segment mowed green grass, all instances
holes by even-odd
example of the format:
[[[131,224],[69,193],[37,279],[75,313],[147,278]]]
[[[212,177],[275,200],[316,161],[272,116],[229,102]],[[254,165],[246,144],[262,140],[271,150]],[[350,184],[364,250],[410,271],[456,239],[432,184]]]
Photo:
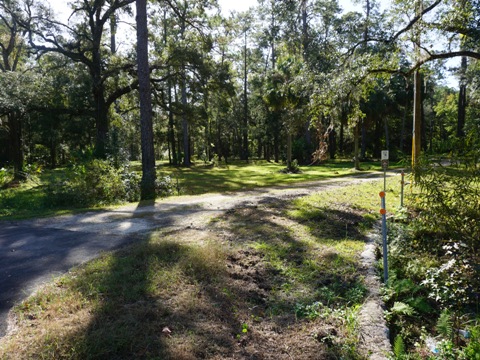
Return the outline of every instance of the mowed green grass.
[[[300,166],[301,173],[295,174],[285,174],[280,171],[286,167],[281,164],[261,161],[250,163],[235,162],[231,164],[223,164],[217,167],[200,166],[184,167],[177,167],[175,168],[163,165],[158,166],[158,174],[161,176],[170,176],[179,183],[181,194],[195,195],[200,194],[218,192],[226,192],[252,189],[259,187],[266,187],[280,185],[287,185],[302,182],[321,180],[354,174],[355,172],[352,167],[352,162],[346,161],[329,162],[325,164],[314,166]],[[374,164],[369,164],[364,168],[369,169],[376,169]]]
[[[264,187],[287,185],[304,182],[322,180],[357,174],[351,161],[343,160],[339,160],[313,166],[300,166],[301,173],[295,174],[287,174],[280,172],[286,165],[263,161],[254,161],[247,163],[238,161],[218,166],[199,164],[188,167],[174,167],[161,162],[157,162],[157,174],[158,178],[169,176],[174,183],[177,190],[175,195],[196,195],[208,193],[225,193]],[[52,207],[43,190],[51,182],[65,177],[65,169],[60,168],[52,171],[47,169],[37,173],[26,182],[16,187],[0,189],[0,219],[18,219],[49,216],[100,209],[100,207],[95,208],[59,207]],[[380,163],[362,163],[363,172],[380,170]],[[141,162],[132,162],[131,167],[134,171],[141,172]]]

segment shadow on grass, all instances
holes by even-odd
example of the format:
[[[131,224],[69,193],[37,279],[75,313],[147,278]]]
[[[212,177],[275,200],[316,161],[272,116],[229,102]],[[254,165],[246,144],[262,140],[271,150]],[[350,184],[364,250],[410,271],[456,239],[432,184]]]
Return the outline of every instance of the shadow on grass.
[[[351,212],[331,209],[325,209],[315,218],[310,218],[307,224],[303,224],[305,231],[309,232],[313,240],[309,242],[292,227],[299,224],[297,221],[282,223],[278,221],[279,217],[274,216],[268,211],[263,211],[259,208],[247,208],[240,212],[235,212],[230,220],[230,225],[234,232],[234,240],[236,244],[243,242],[245,246],[255,250],[256,254],[267,264],[265,271],[260,277],[264,283],[261,287],[275,289],[283,289],[286,296],[279,302],[270,304],[275,308],[291,308],[297,303],[305,303],[317,301],[325,301],[333,305],[332,300],[336,305],[357,304],[363,300],[362,296],[349,298],[348,294],[353,290],[363,291],[363,286],[357,270],[358,263],[354,256],[349,255],[350,251],[342,252],[342,245],[345,241],[347,247],[351,239],[362,242],[367,240],[358,228],[360,223],[364,220],[362,216]],[[285,210],[287,203],[278,203],[281,210]],[[295,292],[293,284],[298,285],[300,292]],[[287,293],[291,292],[294,297],[290,298]]]
[[[73,335],[69,341],[75,349],[75,359],[140,359],[144,358],[169,359],[193,359],[208,358],[212,351],[227,355],[232,352],[235,339],[234,334],[241,332],[241,325],[235,317],[226,294],[223,274],[216,255],[212,255],[208,249],[202,249],[193,245],[183,245],[170,241],[160,242],[146,244],[112,255],[108,260],[108,271],[104,271],[103,266],[98,269],[93,268],[95,262],[87,266],[83,275],[73,282],[73,286],[85,297],[97,304],[88,327],[79,333]]]
[[[226,251],[217,244],[199,245],[185,244],[153,237],[148,243],[111,255],[106,259],[107,265],[96,269],[94,263],[86,267],[84,274],[74,281],[74,287],[97,305],[87,328],[75,335],[71,342],[76,345],[77,358],[106,358],[115,359],[138,358],[176,359],[237,358],[280,358],[284,347],[290,348],[288,355],[296,359],[314,357],[320,359],[341,356],[357,359],[354,345],[346,346],[349,341],[342,324],[346,320],[330,316],[334,310],[356,305],[362,301],[364,295],[355,260],[323,244],[322,228],[317,229],[312,243],[304,242],[292,228],[292,223],[260,207],[242,208],[228,213],[223,219],[231,234],[228,239],[230,251]],[[351,214],[334,211],[324,214],[331,227],[339,226],[343,232],[343,219],[352,221]],[[333,325],[337,328],[335,342],[326,342],[314,335]]]
[[[303,182],[314,181],[345,176],[351,176],[351,164],[348,162],[329,163],[310,167],[303,167],[304,172],[300,174],[286,174],[278,172],[285,167],[280,164],[262,163],[261,167],[243,163],[236,162],[225,168],[211,168],[200,166],[185,168],[180,167],[175,170],[169,167],[163,167],[158,170],[166,175],[170,175],[179,180],[182,193],[187,195],[204,194],[208,188],[208,192],[219,192],[245,190],[263,187],[268,187],[280,185],[289,186]]]
[[[324,221],[310,227],[314,238],[307,242],[295,227],[299,224],[291,219],[282,218],[281,214],[288,204],[276,201],[279,211],[276,216],[261,206],[244,208],[230,213],[227,217],[226,227],[231,231],[230,242],[238,250],[233,252],[229,259],[229,272],[234,284],[231,290],[234,298],[243,300],[236,304],[238,311],[244,318],[263,319],[254,325],[258,330],[249,339],[266,355],[275,355],[261,344],[267,340],[272,327],[284,335],[279,335],[277,347],[284,343],[293,343],[302,350],[289,354],[294,358],[308,358],[312,356],[319,359],[328,358],[347,357],[351,359],[362,358],[355,350],[355,335],[346,333],[344,318],[335,318],[335,312],[353,309],[364,301],[366,292],[356,258],[348,254],[344,254],[332,246],[332,241],[340,243],[344,240],[345,221],[354,224],[364,219],[360,215],[354,216],[348,210],[343,211],[327,209],[323,212]],[[338,329],[335,341],[323,341],[325,337],[314,335],[337,322]],[[365,238],[357,230],[352,229],[347,236],[358,236],[361,245]],[[305,335],[299,328],[308,329],[310,335]],[[332,236],[334,228],[337,236]]]
[[[361,359],[355,348],[355,336],[348,332],[345,311],[361,303],[365,294],[355,258],[337,249],[334,243],[342,243],[346,220],[353,225],[359,220],[347,210],[327,210],[308,218],[308,224],[284,216],[283,212],[290,203],[269,199],[256,206],[240,207],[225,214],[211,227],[212,235],[205,235],[212,241],[201,241],[195,229],[173,231],[168,234],[152,234],[148,241],[102,257],[98,260],[85,265],[67,281],[72,292],[78,293],[87,305],[89,314],[75,331],[66,331],[45,335],[40,346],[46,357],[82,359],[320,359],[338,358]],[[354,231],[347,236],[357,236]],[[336,228],[337,236],[332,236]]]

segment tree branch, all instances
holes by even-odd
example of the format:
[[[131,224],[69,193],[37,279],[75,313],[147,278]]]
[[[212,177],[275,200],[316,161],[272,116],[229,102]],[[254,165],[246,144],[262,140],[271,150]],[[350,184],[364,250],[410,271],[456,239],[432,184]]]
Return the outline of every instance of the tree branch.
[[[403,71],[399,69],[387,68],[379,68],[367,70],[369,74],[377,74],[381,73],[394,74],[398,74],[407,77],[411,75],[418,69],[423,65],[427,63],[432,61],[452,58],[457,57],[470,57],[476,59],[480,59],[480,53],[468,50],[460,51],[434,54],[430,54],[417,62],[411,67],[407,71]],[[362,80],[363,81],[367,77],[363,77]]]
[[[122,96],[127,94],[136,89],[138,89],[139,85],[139,83],[137,79],[130,84],[126,86],[117,89],[117,90],[110,94],[106,100],[107,107],[109,107],[118,99]]]
[[[370,37],[361,41],[357,43],[347,51],[345,55],[348,57],[352,55],[358,47],[370,42],[378,42],[387,44],[391,44],[395,42],[402,34],[408,31],[426,14],[432,10],[442,2],[442,0],[437,0],[432,4],[426,8],[419,14],[414,17],[405,27],[401,29],[390,38],[388,39],[374,38]]]
[[[392,38],[388,40],[388,42],[392,42],[398,39],[401,35],[409,30],[426,14],[432,10],[442,2],[442,0],[436,0],[435,2],[428,7],[424,9],[421,13],[415,16],[407,25],[407,26],[397,32]]]
[[[436,60],[453,58],[456,57],[468,57],[473,58],[479,60],[480,58],[480,53],[468,50],[464,50],[462,51],[449,52],[445,53],[431,54],[427,57],[420,60],[409,70],[407,74],[412,74],[415,70],[419,68],[426,63]]]

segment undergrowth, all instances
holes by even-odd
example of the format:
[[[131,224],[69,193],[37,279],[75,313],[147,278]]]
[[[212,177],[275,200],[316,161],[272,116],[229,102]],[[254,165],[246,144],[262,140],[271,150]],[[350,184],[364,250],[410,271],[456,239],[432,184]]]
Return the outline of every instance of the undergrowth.
[[[388,286],[385,290],[385,299],[388,307],[387,318],[390,324],[391,335],[396,357],[400,359],[480,359],[480,311],[480,259],[478,251],[480,247],[480,201],[480,174],[476,162],[468,163],[463,162],[446,168],[440,164],[422,164],[422,172],[416,182],[415,191],[409,196],[407,213],[400,213],[396,223],[389,225],[390,233],[390,274]]]

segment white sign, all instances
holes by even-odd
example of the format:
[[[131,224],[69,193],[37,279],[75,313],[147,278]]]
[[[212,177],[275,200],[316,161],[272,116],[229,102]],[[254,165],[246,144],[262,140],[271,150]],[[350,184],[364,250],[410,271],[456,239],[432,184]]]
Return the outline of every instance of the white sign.
[[[387,150],[382,150],[381,153],[381,160],[388,160],[389,158],[389,151]]]

